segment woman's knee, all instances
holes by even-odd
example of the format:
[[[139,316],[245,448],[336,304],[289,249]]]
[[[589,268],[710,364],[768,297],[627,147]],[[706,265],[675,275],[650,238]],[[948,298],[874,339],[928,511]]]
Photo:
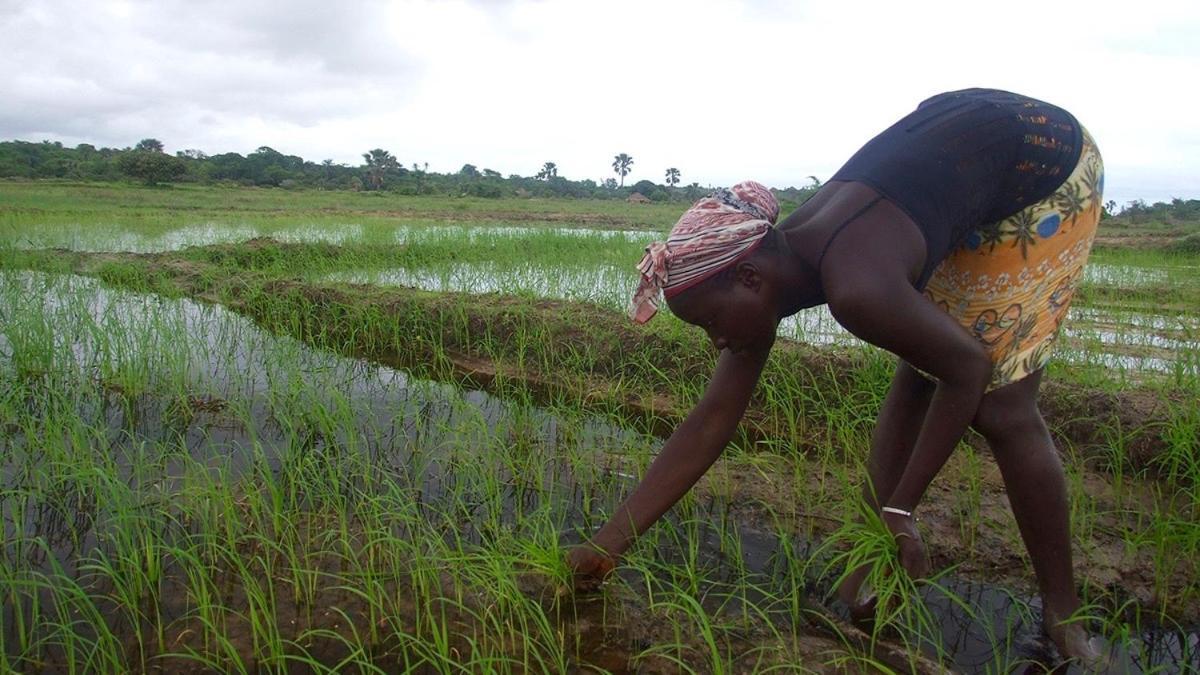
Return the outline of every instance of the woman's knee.
[[[1004,395],[999,392],[992,392],[983,398],[972,423],[973,428],[984,436],[993,447],[1006,441],[1027,439],[1034,435],[1042,436],[1047,433],[1044,421],[1033,397]]]
[[[985,394],[980,403],[972,423],[972,427],[987,438],[990,443],[1012,436],[1038,432],[1044,433],[1045,424],[1037,404],[1037,398],[1041,380],[1042,371],[1038,370],[1023,379]]]

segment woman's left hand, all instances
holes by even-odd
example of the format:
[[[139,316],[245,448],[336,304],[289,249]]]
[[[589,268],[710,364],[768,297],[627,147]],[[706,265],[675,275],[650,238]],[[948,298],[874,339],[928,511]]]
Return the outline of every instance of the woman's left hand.
[[[577,592],[592,592],[598,590],[603,583],[616,567],[616,560],[604,552],[589,544],[581,544],[571,549],[567,554],[567,563],[572,573],[573,590]]]
[[[912,517],[887,512],[883,512],[881,516],[886,526],[895,538],[899,548],[898,552],[900,564],[912,579],[921,579],[929,574],[931,567],[923,541]]]

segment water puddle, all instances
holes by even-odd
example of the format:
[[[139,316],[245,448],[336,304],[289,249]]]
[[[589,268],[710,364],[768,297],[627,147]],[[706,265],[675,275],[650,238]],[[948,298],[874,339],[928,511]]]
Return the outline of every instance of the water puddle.
[[[1112,286],[1127,289],[1134,289],[1150,286],[1161,286],[1178,281],[1182,274],[1194,278],[1200,270],[1200,266],[1192,265],[1175,265],[1148,267],[1090,262],[1084,269],[1084,283],[1088,284]]]
[[[43,465],[53,444],[29,434],[37,429],[10,426],[14,420],[62,415],[93,431],[98,465],[115,462],[114,475],[151,501],[183,498],[197,466],[210,468],[216,480],[235,480],[263,461],[276,475],[292,470],[298,453],[356,453],[391,480],[413,488],[434,517],[456,517],[457,528],[445,536],[472,546],[495,536],[497,523],[519,538],[530,512],[561,525],[568,540],[594,528],[632,486],[627,459],[656,453],[659,441],[600,420],[571,417],[488,394],[412,378],[403,371],[318,350],[288,336],[267,333],[246,318],[219,307],[110,290],[87,278],[0,272],[0,382],[25,382],[20,391],[48,390],[49,398],[0,404],[0,425],[9,428],[0,438],[0,515],[4,522],[0,563],[78,576],[74,561],[105,547],[104,505],[86,498],[50,503]],[[994,673],[997,664],[1044,661],[1048,656],[1036,621],[1038,601],[990,585],[955,579],[926,597],[942,632],[926,651],[946,656],[959,673]],[[813,543],[761,531],[752,523],[733,521],[723,503],[706,504],[690,525],[671,517],[679,532],[695,526],[705,587],[701,594],[715,602],[734,587],[743,602],[760,602],[753,589],[787,589],[785,551],[811,554]],[[1125,639],[1116,658],[1127,673],[1199,666],[1197,633],[1151,630]],[[630,654],[617,650],[605,657],[604,636],[584,637],[592,662],[618,664]],[[814,599],[828,595],[828,580],[815,576],[802,581]],[[14,608],[7,605],[2,616],[7,644],[16,644]],[[680,558],[680,548],[664,537],[657,556],[667,564]],[[30,557],[20,542],[48,541],[51,557]],[[63,503],[73,504],[74,513],[64,516]]]
[[[323,243],[337,245],[364,243],[391,245],[449,241],[466,245],[478,245],[500,237],[513,238],[564,237],[648,243],[660,235],[652,231],[634,230],[613,230],[578,227],[541,227],[437,224],[436,222],[419,224],[391,223],[331,222],[324,221],[284,225],[259,225],[222,222],[203,222],[153,231],[141,231],[128,225],[102,224],[44,226],[35,232],[23,232],[10,245],[23,249],[65,248],[73,251],[154,253],[178,250],[189,247],[240,243],[254,238],[268,237],[286,243]]]

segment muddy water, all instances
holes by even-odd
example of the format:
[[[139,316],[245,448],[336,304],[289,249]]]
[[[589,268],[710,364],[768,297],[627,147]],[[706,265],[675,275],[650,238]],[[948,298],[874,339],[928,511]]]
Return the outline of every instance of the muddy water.
[[[1040,626],[1041,598],[1023,595],[995,585],[953,577],[944,577],[923,591],[924,602],[937,620],[939,634],[922,640],[923,650],[933,659],[940,653],[949,656],[945,663],[960,673],[996,673],[1017,663],[1025,664],[1029,673],[1041,673],[1056,663],[1055,651],[1042,634]],[[1200,632],[1151,629],[1135,633],[1125,640],[1105,643],[1111,662],[1110,673],[1200,672]],[[789,540],[742,525],[737,526],[742,558],[739,564],[721,552],[730,546],[722,545],[722,529],[715,525],[701,530],[702,549],[710,562],[717,566],[716,579],[727,573],[730,579],[748,570],[751,587],[771,588],[779,585],[779,561],[785,547],[806,556],[816,547],[814,542]],[[829,579],[809,579],[809,588],[814,597],[828,597],[831,591]],[[725,513],[721,504],[710,506],[713,523],[720,522]],[[847,621],[850,617],[843,607],[835,603],[830,608]],[[677,555],[676,551],[664,550],[659,554],[667,558]],[[1055,673],[1078,673],[1080,669],[1072,667]],[[761,600],[752,593],[747,596],[750,601]]]
[[[1144,314],[1133,312],[1085,307],[1072,307],[1065,334],[1078,344],[1080,348],[1070,350],[1072,355],[1068,360],[1075,363],[1099,364],[1107,368],[1135,373],[1142,371],[1200,376],[1200,316],[1181,314]]]
[[[278,472],[294,440],[296,426],[308,426],[312,447],[363,452],[397,480],[420,486],[431,506],[450,494],[460,501],[474,489],[458,471],[464,451],[497,442],[526,444],[532,453],[528,475],[517,476],[507,465],[491,468],[504,482],[501,520],[511,523],[525,510],[550,505],[572,541],[596,524],[630,488],[634,479],[603,459],[655,451],[658,442],[600,421],[569,419],[490,395],[412,379],[402,371],[313,349],[298,340],[264,332],[247,319],[220,308],[106,289],[87,279],[23,273],[0,275],[0,296],[7,304],[0,315],[0,383],[42,364],[81,387],[74,409],[87,423],[109,431],[108,451],[120,462],[123,477],[148,489],[171,490],[175,464],[167,460],[157,473],[134,465],[144,447],[175,447],[196,461],[235,476],[261,456]],[[945,583],[965,607],[932,589],[927,595],[942,632],[927,652],[948,654],[956,671],[990,673],[998,663],[1051,661],[1036,625],[1037,601],[985,584],[954,580]],[[735,519],[721,502],[711,502],[699,516],[699,538],[710,598],[720,597],[723,582],[748,581],[746,600],[754,603],[753,588],[780,588],[784,548],[808,555],[814,543],[783,538]],[[60,510],[33,508],[20,523],[4,519],[6,543],[24,537],[50,541],[57,563],[70,573],[75,558],[99,545],[88,529],[94,519],[63,517]],[[1145,672],[1162,667],[1176,671],[1197,661],[1197,634],[1161,630],[1133,636],[1119,648],[1120,672]],[[11,513],[22,495],[22,449],[34,445],[15,430],[0,438],[0,515]],[[488,536],[468,519],[456,535],[469,542]],[[828,578],[805,579],[814,599],[828,596]],[[667,562],[681,555],[677,548],[664,546],[656,555]],[[312,417],[313,410],[335,411],[332,426]],[[190,402],[186,415],[177,406],[181,393]],[[39,570],[51,569],[52,560],[33,560]],[[732,536],[741,543],[734,557],[728,545]],[[487,469],[488,452],[472,457]],[[78,513],[98,508],[81,502]],[[8,615],[0,617],[6,626],[15,626]]]

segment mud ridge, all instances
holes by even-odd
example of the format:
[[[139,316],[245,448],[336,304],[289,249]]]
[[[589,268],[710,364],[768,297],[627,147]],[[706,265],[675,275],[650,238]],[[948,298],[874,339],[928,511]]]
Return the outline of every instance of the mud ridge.
[[[183,296],[223,305],[253,318],[272,330],[297,333],[328,348],[394,365],[450,377],[476,387],[523,386],[540,397],[570,398],[586,410],[606,410],[632,418],[645,431],[665,436],[689,412],[692,402],[675,399],[661,380],[705,381],[714,361],[701,343],[630,324],[622,314],[586,304],[552,300],[531,301],[491,294],[434,293],[400,287],[316,283],[258,273],[253,260],[324,259],[336,261],[343,249],[332,244],[291,244],[258,238],[241,244],[199,247],[173,253],[83,253],[61,250],[30,252],[22,262],[25,267],[95,276],[117,286]],[[1154,474],[1165,443],[1161,433],[1180,397],[1147,386],[1116,391],[1051,380],[1044,384],[1039,404],[1059,445],[1102,462],[1111,458],[1111,440],[1120,437],[1133,470]],[[780,339],[772,358],[803,370],[801,380],[834,396],[849,393],[845,375],[861,367],[863,358],[852,350],[834,350]],[[802,450],[822,441],[821,420],[784,419],[758,396],[748,410],[739,432],[744,443],[782,442]],[[647,381],[645,372],[631,368],[626,360],[637,352],[670,355],[694,353],[660,365],[659,381]],[[514,337],[533,330],[550,345],[538,364],[531,364]],[[423,316],[426,321],[401,320],[394,335],[362,336],[363,320]],[[590,353],[585,363],[562,363],[567,348]],[[231,274],[231,261],[245,269]]]

